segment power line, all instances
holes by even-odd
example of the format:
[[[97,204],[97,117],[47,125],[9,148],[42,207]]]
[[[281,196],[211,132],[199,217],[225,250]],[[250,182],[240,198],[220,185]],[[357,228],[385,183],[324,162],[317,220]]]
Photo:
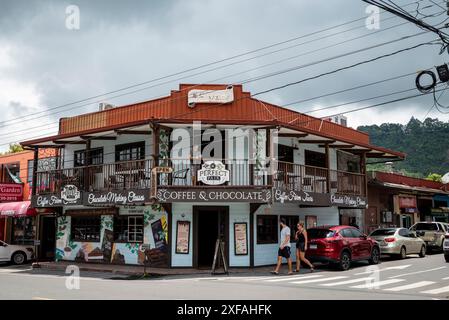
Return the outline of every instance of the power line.
[[[30,114],[20,117],[6,120],[0,123],[1,124],[18,120],[23,121],[24,117],[45,113],[49,111],[88,101],[97,98],[103,97],[110,94],[126,90],[146,84],[169,78],[178,75],[199,69],[215,64],[227,61],[253,53],[291,42],[317,34],[324,32],[365,19],[365,17],[364,17],[330,27],[304,35],[296,37],[257,49],[206,64],[196,67],[188,69],[162,77],[143,82],[94,96],[66,104],[46,109],[46,110]],[[287,47],[258,56],[239,61],[226,65],[204,71],[193,75],[189,75],[183,78],[189,77],[212,71],[257,58],[265,55],[270,54],[291,48],[292,47]],[[151,88],[156,86],[152,86],[140,89],[129,93],[130,94]],[[405,7],[419,3],[424,0],[419,0],[405,5]],[[322,38],[321,39],[336,35],[343,33],[339,32]],[[312,42],[318,40],[317,39],[299,44],[300,45]],[[171,80],[158,85],[160,85],[178,80]],[[355,27],[357,28],[350,29],[343,32],[359,28],[361,27]],[[395,16],[384,19],[386,20],[393,18]],[[87,104],[93,104],[95,102]]]
[[[351,51],[347,53],[340,54],[335,56],[290,68],[289,68],[265,75],[241,81],[240,84],[245,84],[257,81],[271,77],[281,74],[291,72],[293,71],[333,60],[363,52],[376,48],[402,41],[425,34],[425,32],[421,32],[423,33],[419,33],[398,38],[393,40],[384,42],[371,46]],[[252,95],[255,96],[276,90],[281,89],[294,84],[298,84],[307,81],[348,69],[367,63],[374,61],[400,53],[406,51],[414,49],[418,47],[430,43],[422,43],[422,44],[404,49],[399,50],[395,52],[391,53],[371,59],[363,61],[353,65],[348,66],[309,78],[304,79],[296,82],[284,85],[280,87],[274,88],[267,91],[259,92]],[[47,123],[43,125],[36,126],[27,129],[28,132],[31,129],[36,129],[46,127],[49,125]],[[21,132],[24,130],[17,130],[9,133],[16,133]],[[182,96],[178,99],[185,98],[185,96]]]

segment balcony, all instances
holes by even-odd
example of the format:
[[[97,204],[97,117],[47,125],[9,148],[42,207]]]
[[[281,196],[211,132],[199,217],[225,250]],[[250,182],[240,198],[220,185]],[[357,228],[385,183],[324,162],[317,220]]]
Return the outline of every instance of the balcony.
[[[202,164],[196,164],[186,159],[165,159],[159,161],[158,166],[173,168],[171,173],[163,173],[158,175],[158,187],[169,188],[210,188],[245,187],[249,188],[258,187],[273,187],[294,190],[319,193],[341,193],[353,195],[365,195],[365,178],[363,174],[352,173],[279,161],[275,161],[272,166],[257,166],[248,160],[224,160],[225,169],[229,171],[229,179],[222,184],[216,185],[205,184],[198,176],[198,171],[202,168]],[[59,193],[64,185],[76,185],[79,190],[91,192],[109,190],[150,189],[152,185],[154,161],[150,159],[129,161],[106,164],[37,172],[37,195]]]

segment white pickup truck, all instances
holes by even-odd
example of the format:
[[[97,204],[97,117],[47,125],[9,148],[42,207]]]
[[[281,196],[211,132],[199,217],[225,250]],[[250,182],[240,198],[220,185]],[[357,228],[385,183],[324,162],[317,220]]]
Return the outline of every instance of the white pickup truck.
[[[34,250],[33,246],[21,245],[11,245],[4,242],[0,240],[0,262],[11,262],[18,265],[23,264],[33,259],[34,255]]]
[[[445,239],[443,247],[444,255],[446,262],[449,262],[449,230],[448,232],[445,236]]]
[[[445,240],[445,234],[447,233],[446,224],[439,222],[419,222],[415,224],[410,228],[411,231],[415,231],[418,236],[425,241],[427,249],[435,249],[439,251],[443,251],[443,244]]]

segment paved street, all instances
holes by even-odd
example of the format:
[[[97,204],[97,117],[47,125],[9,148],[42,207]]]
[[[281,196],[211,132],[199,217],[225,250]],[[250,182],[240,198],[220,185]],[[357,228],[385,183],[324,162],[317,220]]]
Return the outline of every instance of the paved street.
[[[412,256],[404,260],[385,259],[376,270],[361,262],[346,272],[335,271],[323,266],[314,273],[310,273],[305,270],[300,275],[288,276],[284,275],[276,276],[260,272],[260,276],[240,274],[225,276],[177,276],[140,280],[129,280],[123,277],[108,273],[88,272],[81,273],[80,288],[71,290],[66,289],[66,276],[63,272],[40,270],[33,270],[28,266],[19,267],[4,265],[0,266],[0,280],[1,286],[0,299],[32,299],[36,300],[57,299],[344,299],[389,299],[449,299],[449,267],[441,254],[434,254],[422,259]],[[286,266],[281,270],[286,273]]]

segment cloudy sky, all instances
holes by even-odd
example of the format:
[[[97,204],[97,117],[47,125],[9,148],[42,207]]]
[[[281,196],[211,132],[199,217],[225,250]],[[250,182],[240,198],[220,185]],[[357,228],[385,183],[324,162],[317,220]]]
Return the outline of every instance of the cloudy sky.
[[[4,150],[9,143],[56,133],[59,118],[97,110],[100,101],[121,105],[167,95],[181,83],[243,83],[246,90],[255,93],[435,39],[435,35],[430,33],[418,35],[422,30],[386,13],[380,14],[380,29],[367,29],[365,22],[367,5],[360,0],[290,0],[274,1],[262,0],[116,1],[58,1],[0,0],[0,150]],[[326,116],[420,93],[414,89],[415,72],[448,62],[448,54],[439,55],[439,46],[432,45],[419,48],[328,76],[258,96],[258,98],[304,112],[337,105],[343,105],[310,114],[317,116]],[[412,115],[422,121],[426,115],[448,121],[449,115],[444,115],[434,108],[427,114],[434,101],[430,95],[347,114],[350,126],[388,122],[406,123]],[[404,9],[423,18],[433,24],[442,23],[447,17],[439,5],[443,5],[443,0],[420,0],[419,13],[414,0],[396,0]],[[179,72],[294,38],[297,39],[224,62],[183,73]],[[315,99],[311,98],[386,79],[407,74],[411,75],[379,84]],[[341,57],[337,56],[408,36],[412,37]],[[144,82],[146,84],[112,94],[87,100],[85,99]],[[79,30],[76,24],[71,5],[76,5],[79,10]],[[441,98],[441,103],[449,105],[449,93]],[[371,98],[396,92],[400,93],[375,99]],[[290,68],[294,70],[274,75]],[[357,103],[348,103],[366,99]]]

